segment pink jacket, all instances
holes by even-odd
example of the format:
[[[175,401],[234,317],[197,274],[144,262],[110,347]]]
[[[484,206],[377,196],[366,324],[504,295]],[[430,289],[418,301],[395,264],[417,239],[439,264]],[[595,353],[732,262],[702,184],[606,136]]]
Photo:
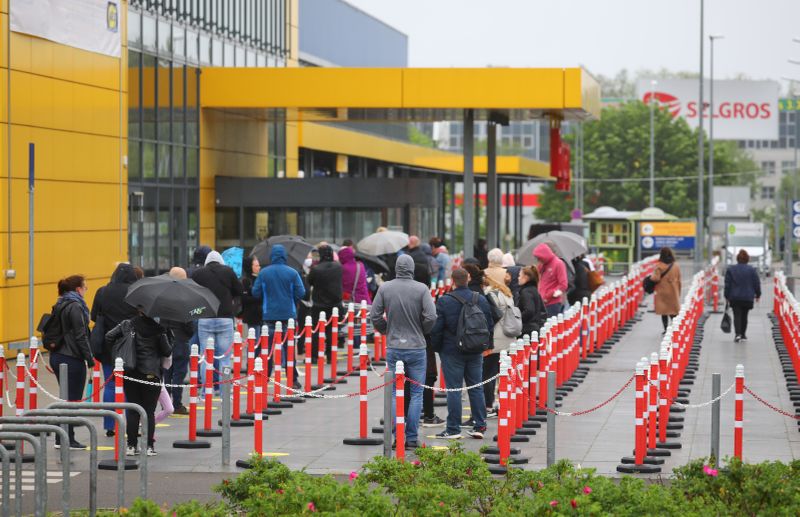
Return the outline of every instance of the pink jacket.
[[[562,303],[568,286],[566,267],[563,261],[556,256],[547,244],[543,243],[537,246],[533,252],[534,257],[539,260],[538,270],[540,277],[538,287],[539,292],[545,304],[550,305]],[[562,295],[558,297],[553,296],[554,292],[558,290],[562,291]]]

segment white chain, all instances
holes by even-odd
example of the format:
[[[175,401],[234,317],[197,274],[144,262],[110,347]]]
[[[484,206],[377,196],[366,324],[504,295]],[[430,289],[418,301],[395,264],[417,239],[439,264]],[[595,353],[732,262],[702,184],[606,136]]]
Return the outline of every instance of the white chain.
[[[412,383],[425,389],[429,389],[434,391],[443,392],[461,392],[466,391],[470,389],[480,387],[495,380],[501,376],[499,373],[494,376],[474,385],[458,388],[441,388],[429,386],[419,383]]]
[[[183,388],[188,389],[192,387],[191,383],[190,385],[180,385],[166,384],[162,382],[147,381],[122,375],[122,378],[129,381],[147,385],[154,386],[172,388]],[[198,384],[198,388],[204,387],[205,383],[201,384]]]
[[[30,372],[26,363],[24,367],[27,376],[36,384],[37,388],[43,392],[47,396],[55,401],[62,402],[69,402],[65,400],[53,395],[49,392],[39,383],[38,379],[34,378]]]
[[[385,368],[383,373],[378,373],[378,372],[374,367],[372,361],[368,359],[367,361],[370,367],[370,368],[377,377],[382,378],[384,377],[389,369],[388,361],[386,361],[386,368]]]
[[[277,381],[270,377],[269,381],[274,385],[284,389],[298,396],[305,396],[313,398],[328,399],[338,399],[351,398],[356,396],[356,393],[332,395],[321,395],[320,392],[327,390],[330,387],[327,385],[311,392],[306,392],[292,388]]]
[[[5,394],[4,394],[7,405],[12,409],[16,409],[16,407],[14,403],[13,404],[8,394],[8,386],[6,385],[5,384],[4,389]]]
[[[706,402],[701,403],[697,404],[685,404],[681,403],[676,400],[671,401],[676,405],[681,408],[688,408],[690,409],[706,407],[720,400],[725,397],[733,390],[735,386],[735,382],[729,386],[727,390],[717,397]],[[661,396],[658,386],[648,382],[651,388],[656,388],[657,394]]]

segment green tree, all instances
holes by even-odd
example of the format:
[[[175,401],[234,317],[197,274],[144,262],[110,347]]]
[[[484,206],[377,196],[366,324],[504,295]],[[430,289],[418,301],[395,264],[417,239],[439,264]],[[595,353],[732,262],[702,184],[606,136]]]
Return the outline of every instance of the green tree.
[[[539,205],[534,212],[534,216],[538,219],[550,222],[569,222],[571,218],[570,213],[573,203],[573,198],[572,193],[555,191],[555,183],[550,182],[543,185],[539,195]]]
[[[632,101],[613,107],[604,109],[600,119],[584,124],[585,185],[584,190],[584,205],[587,213],[600,206],[611,206],[619,210],[640,210],[649,206],[650,109],[640,101]],[[697,132],[692,130],[683,119],[672,117],[667,110],[658,109],[655,113],[655,205],[667,212],[682,218],[695,217],[697,209]],[[715,142],[714,168],[716,185],[752,185],[757,173],[755,164],[733,142]],[[571,197],[544,187],[539,201],[546,210],[536,212],[537,218],[546,219],[550,216],[568,213],[572,206]]]

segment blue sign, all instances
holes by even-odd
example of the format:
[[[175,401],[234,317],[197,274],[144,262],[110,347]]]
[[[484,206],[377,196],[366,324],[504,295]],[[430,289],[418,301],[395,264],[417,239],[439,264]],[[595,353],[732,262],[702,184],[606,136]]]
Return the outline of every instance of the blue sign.
[[[796,239],[800,239],[800,200],[794,200],[792,204],[792,227],[793,235]]]
[[[645,236],[640,238],[640,245],[642,250],[659,250],[663,247],[668,247],[674,250],[693,250],[695,245],[695,237],[681,236]]]

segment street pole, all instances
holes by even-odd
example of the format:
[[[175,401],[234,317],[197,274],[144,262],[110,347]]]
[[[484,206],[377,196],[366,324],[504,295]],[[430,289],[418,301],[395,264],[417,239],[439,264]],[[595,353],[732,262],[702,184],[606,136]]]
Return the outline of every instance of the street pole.
[[[709,200],[709,222],[708,245],[708,257],[710,261],[713,256],[713,225],[714,203],[714,196],[713,192],[714,186],[714,120],[713,116],[714,112],[714,43],[716,39],[720,39],[724,36],[718,35],[709,35],[710,47],[710,109],[709,132],[709,184],[708,188]]]
[[[654,94],[657,81],[651,79],[651,86],[649,102],[650,114],[650,166],[649,189],[649,207],[655,207],[655,162],[654,158],[655,148],[654,112]]]
[[[463,258],[472,258],[474,255],[474,226],[475,222],[474,199],[474,173],[473,166],[474,144],[474,111],[471,109],[464,109],[463,132],[463,233]]]
[[[704,224],[705,219],[704,194],[704,126],[703,122],[704,112],[704,14],[704,0],[700,0],[700,59],[699,82],[699,101],[698,106],[699,120],[698,143],[698,196],[697,219],[697,241],[695,244],[695,271],[701,271],[703,266]]]

